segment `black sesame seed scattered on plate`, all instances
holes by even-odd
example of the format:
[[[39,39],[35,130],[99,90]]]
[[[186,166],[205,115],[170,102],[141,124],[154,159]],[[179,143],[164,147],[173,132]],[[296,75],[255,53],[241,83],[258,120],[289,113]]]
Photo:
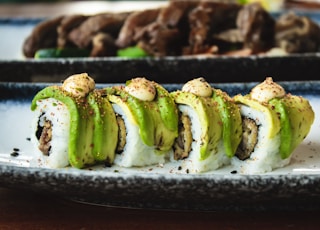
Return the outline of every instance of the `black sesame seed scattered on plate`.
[[[18,148],[13,148],[13,151],[18,152],[21,150]]]
[[[26,138],[27,141],[31,141],[31,138],[29,137]]]
[[[231,174],[237,174],[237,172],[238,171],[235,170],[231,171]]]
[[[16,157],[19,156],[19,153],[15,151],[14,151],[10,154],[12,157]]]

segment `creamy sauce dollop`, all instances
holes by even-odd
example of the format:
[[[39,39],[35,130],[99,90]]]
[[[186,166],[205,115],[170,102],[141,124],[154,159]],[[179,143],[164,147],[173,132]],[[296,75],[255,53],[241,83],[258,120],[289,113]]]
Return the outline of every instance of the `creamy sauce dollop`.
[[[182,90],[183,91],[192,93],[198,96],[207,97],[213,96],[212,95],[213,91],[212,88],[208,82],[202,77],[201,77],[189,81],[183,85]]]
[[[67,91],[68,92],[75,97],[84,97],[89,94],[89,93],[95,89],[95,83],[93,79],[86,73],[80,73],[82,74],[78,74],[72,75],[69,77],[64,81],[62,86],[63,90]]]
[[[143,101],[153,101],[156,95],[156,90],[152,82],[143,77],[139,77],[132,79],[125,87],[125,91],[129,93],[130,95],[135,97]]]
[[[285,96],[287,94],[286,93],[283,87],[276,83],[275,83],[271,77],[267,77],[266,80],[253,88],[250,93],[252,99],[256,100],[262,103],[266,103],[270,100],[274,98],[281,98]]]

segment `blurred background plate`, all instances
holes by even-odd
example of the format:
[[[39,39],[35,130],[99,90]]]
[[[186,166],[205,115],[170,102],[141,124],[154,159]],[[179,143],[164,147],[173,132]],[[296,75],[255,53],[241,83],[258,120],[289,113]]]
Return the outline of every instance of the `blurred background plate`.
[[[146,9],[155,8],[166,5],[168,1],[161,0],[159,1],[55,1],[25,1],[17,3],[2,3],[0,0],[0,60],[24,60],[22,53],[22,48],[24,40],[30,35],[33,28],[40,22],[46,19],[64,15],[80,14],[91,15],[108,12],[119,12],[134,11]],[[275,18],[279,17],[280,15],[292,10],[299,15],[305,15],[320,25],[320,17],[319,8],[305,8],[303,3],[299,8],[296,3],[293,7],[284,7],[283,9],[270,12]],[[224,0],[227,2],[232,2],[232,0]]]
[[[211,82],[239,82],[262,81],[267,76],[272,76],[276,81],[319,80],[318,74],[320,69],[320,53],[297,54],[283,57],[261,57],[257,56],[243,57],[216,57],[212,58],[200,57],[195,58],[187,57],[148,58],[140,59],[106,58],[47,59],[41,60],[25,59],[22,54],[22,43],[31,32],[34,26],[46,18],[64,14],[84,13],[89,14],[112,11],[117,12],[121,11],[134,10],[158,7],[166,3],[166,1],[84,1],[67,2],[63,1],[55,3],[38,3],[0,4],[0,82],[58,82],[75,73],[86,72],[90,75],[99,83],[113,83],[122,82],[135,76],[143,76],[161,83],[182,83],[195,77],[202,76]],[[318,10],[298,8],[295,12],[301,15],[305,15],[320,24],[320,14]],[[278,17],[290,8],[282,11],[272,12],[274,17]]]

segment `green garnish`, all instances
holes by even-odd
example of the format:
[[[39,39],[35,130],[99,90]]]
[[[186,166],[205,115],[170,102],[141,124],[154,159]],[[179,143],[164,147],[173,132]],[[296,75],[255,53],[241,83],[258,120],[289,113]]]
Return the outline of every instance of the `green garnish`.
[[[85,49],[73,48],[65,48],[61,49],[57,48],[49,48],[47,49],[42,49],[38,50],[35,54],[35,58],[37,59],[50,58],[68,58],[81,57],[89,57],[90,53],[90,51]]]
[[[236,1],[240,4],[244,4],[243,5],[248,3],[250,1],[246,0],[238,0]]]
[[[137,46],[131,46],[133,47],[128,47],[123,49],[119,49],[117,52],[117,56],[120,57],[136,58],[143,57],[148,57],[149,55],[141,48]]]

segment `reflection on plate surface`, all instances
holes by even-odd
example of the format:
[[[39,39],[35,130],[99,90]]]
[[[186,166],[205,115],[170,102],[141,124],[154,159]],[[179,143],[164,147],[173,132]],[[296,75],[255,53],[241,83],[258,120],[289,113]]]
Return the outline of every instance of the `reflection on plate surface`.
[[[89,203],[126,207],[193,210],[250,209],[260,210],[269,209],[314,209],[320,207],[320,144],[319,132],[320,124],[320,82],[280,82],[288,92],[307,97],[310,101],[316,114],[316,119],[308,136],[295,151],[290,165],[266,174],[254,175],[242,175],[235,173],[230,165],[216,171],[200,174],[188,174],[179,170],[176,165],[172,163],[141,168],[122,168],[114,166],[107,168],[103,166],[97,166],[82,170],[72,168],[58,169],[40,169],[32,165],[32,159],[33,147],[29,140],[32,115],[30,108],[30,102],[34,94],[47,84],[18,84],[4,83],[0,84],[0,140],[0,186],[26,189],[49,193]],[[238,93],[246,93],[255,83],[248,84],[216,84],[215,87],[223,89],[231,95]],[[169,84],[164,86],[169,90],[174,90],[182,86]]]

